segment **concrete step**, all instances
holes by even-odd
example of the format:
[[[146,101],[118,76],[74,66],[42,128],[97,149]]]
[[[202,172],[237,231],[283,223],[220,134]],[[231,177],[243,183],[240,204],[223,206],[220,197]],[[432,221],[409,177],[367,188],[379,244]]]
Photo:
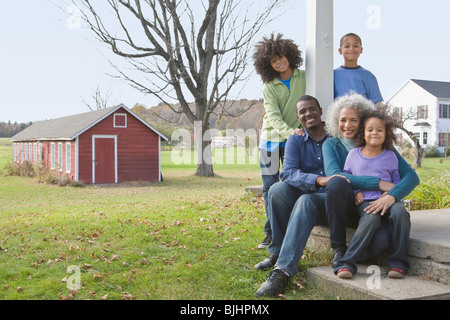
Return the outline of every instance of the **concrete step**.
[[[407,275],[402,279],[392,279],[387,276],[387,271],[374,266],[358,265],[358,271],[352,279],[341,279],[333,273],[331,266],[311,268],[307,271],[308,283],[313,286],[320,288],[331,297],[336,297],[341,299],[360,300],[446,300],[450,299],[450,286],[433,281],[426,280],[416,276]]]
[[[411,218],[411,229],[409,246],[407,253],[410,266],[410,274],[401,280],[391,279],[387,276],[387,270],[380,269],[379,278],[374,272],[378,266],[372,266],[367,270],[368,266],[359,265],[357,274],[350,280],[340,279],[333,272],[331,266],[308,269],[308,281],[313,285],[320,287],[336,296],[349,299],[450,299],[450,209],[437,210],[415,211],[410,212]],[[329,227],[316,226],[312,232],[308,246],[330,250],[329,233]],[[354,233],[354,229],[347,229],[347,239],[349,243]],[[378,288],[373,282],[380,284]]]
[[[450,284],[450,208],[446,209],[418,211],[411,211],[411,228],[410,239],[407,253],[410,266],[410,273],[416,275],[420,275],[434,280],[444,284]],[[329,232],[329,228],[324,226],[317,226],[313,229],[307,246],[317,249],[330,250]],[[355,230],[353,229],[347,229],[347,243],[351,240]]]

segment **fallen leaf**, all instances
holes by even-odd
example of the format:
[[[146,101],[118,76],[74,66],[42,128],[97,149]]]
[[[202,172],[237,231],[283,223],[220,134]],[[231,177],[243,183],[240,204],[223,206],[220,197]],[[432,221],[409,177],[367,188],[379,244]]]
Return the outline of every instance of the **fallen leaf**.
[[[136,298],[136,297],[128,293],[125,293],[121,295],[121,299],[124,300],[131,300],[135,298]]]

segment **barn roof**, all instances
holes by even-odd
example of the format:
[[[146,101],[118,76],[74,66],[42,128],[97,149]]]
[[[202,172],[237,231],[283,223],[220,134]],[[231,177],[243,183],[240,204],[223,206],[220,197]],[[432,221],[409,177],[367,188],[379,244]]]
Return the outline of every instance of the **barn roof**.
[[[114,107],[106,108],[80,114],[55,119],[36,122],[11,138],[12,141],[27,141],[50,140],[72,140],[119,109],[123,108],[166,141],[169,139],[160,133],[143,120],[124,105],[121,104]]]

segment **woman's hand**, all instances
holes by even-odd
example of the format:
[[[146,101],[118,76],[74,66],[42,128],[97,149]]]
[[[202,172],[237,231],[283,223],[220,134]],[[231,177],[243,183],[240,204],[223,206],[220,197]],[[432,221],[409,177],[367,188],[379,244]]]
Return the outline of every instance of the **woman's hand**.
[[[364,210],[367,213],[371,213],[375,214],[381,211],[381,216],[383,216],[386,212],[396,201],[395,197],[388,195],[385,193],[378,199],[370,203]]]
[[[379,182],[379,190],[383,192],[388,192],[396,185],[393,183],[381,180]]]

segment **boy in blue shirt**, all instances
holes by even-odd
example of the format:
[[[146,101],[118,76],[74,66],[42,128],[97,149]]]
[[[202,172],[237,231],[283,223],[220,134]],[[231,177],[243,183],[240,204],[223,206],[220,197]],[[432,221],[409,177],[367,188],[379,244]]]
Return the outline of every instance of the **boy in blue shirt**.
[[[334,97],[335,99],[341,96],[348,95],[352,93],[357,93],[362,95],[369,100],[376,104],[383,101],[376,77],[369,71],[358,65],[358,59],[363,52],[362,41],[360,37],[354,33],[350,33],[345,35],[341,38],[339,52],[344,57],[344,65],[334,70]]]

